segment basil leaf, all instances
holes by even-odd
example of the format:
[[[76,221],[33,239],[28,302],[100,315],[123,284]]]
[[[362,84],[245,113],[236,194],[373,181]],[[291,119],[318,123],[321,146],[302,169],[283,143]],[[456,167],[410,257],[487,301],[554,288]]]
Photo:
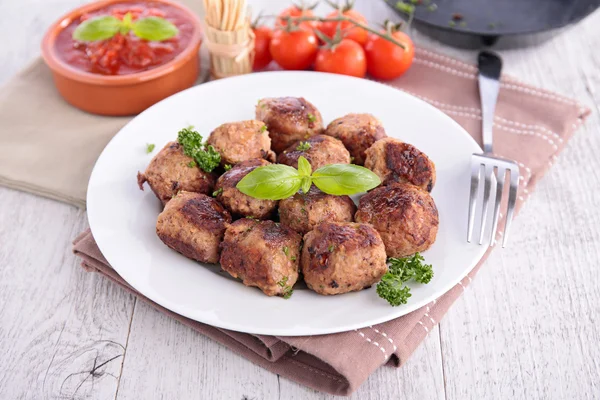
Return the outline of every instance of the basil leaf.
[[[377,175],[368,169],[354,164],[332,164],[321,167],[312,174],[312,182],[322,191],[328,194],[337,195],[349,195],[367,191],[379,185],[381,181]]]
[[[308,177],[310,176],[312,172],[312,168],[310,164],[306,158],[302,156],[300,156],[298,160],[298,171],[300,175],[304,177],[304,176]]]
[[[131,30],[132,26],[132,14],[129,12],[124,15],[121,25],[120,30],[121,35],[125,35]]]
[[[292,196],[301,188],[302,178],[296,169],[289,166],[276,164],[256,168],[236,184],[236,188],[245,194],[258,199],[278,200],[287,198]]]
[[[151,41],[162,41],[173,37],[177,35],[179,31],[177,27],[172,23],[163,18],[151,16],[151,17],[142,18],[134,22],[132,26],[133,33],[139,38]]]
[[[122,25],[122,21],[114,16],[101,16],[89,19],[88,19],[77,26],[72,35],[73,40],[88,42],[103,40],[111,38],[119,31]]]
[[[309,191],[312,184],[312,181],[310,176],[306,176],[302,178],[301,186],[302,192],[306,194]]]

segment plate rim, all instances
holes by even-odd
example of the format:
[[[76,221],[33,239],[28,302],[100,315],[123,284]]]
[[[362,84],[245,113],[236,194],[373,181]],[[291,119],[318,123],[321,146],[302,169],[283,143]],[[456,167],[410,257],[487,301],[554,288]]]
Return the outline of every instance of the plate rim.
[[[294,333],[290,333],[288,328],[249,329],[235,323],[219,321],[203,321],[185,312],[176,311],[171,302],[161,296],[155,296],[153,291],[141,291],[136,284],[127,279],[128,274],[111,262],[112,254],[108,254],[102,249],[103,245],[96,238],[95,240],[100,251],[114,271],[130,286],[146,298],[172,312],[195,321],[219,328],[243,333],[278,336],[303,336],[307,335],[316,336],[350,331],[390,321],[410,313],[426,305],[445,294],[460,282],[482,259],[488,247],[481,244],[477,258],[467,267],[454,279],[442,284],[443,288],[419,301],[404,306],[399,313],[391,313],[383,317],[370,319],[366,321],[347,324],[340,328],[320,328],[308,330],[304,327],[294,327]],[[450,124],[455,126],[473,147],[475,152],[482,152],[481,148],[472,136],[457,122],[449,116],[431,104],[403,90],[382,82],[366,79],[335,74],[312,71],[265,71],[211,81],[191,87],[166,98],[155,104],[134,117],[115,134],[106,145],[95,163],[88,183],[86,199],[89,228],[94,237],[94,231],[95,219],[90,211],[96,205],[90,194],[94,179],[98,171],[98,166],[105,155],[107,150],[128,125],[145,114],[151,112],[162,103],[182,95],[186,92],[200,90],[207,85],[213,86],[237,80],[253,79],[253,75],[261,74],[282,75],[305,75],[307,80],[314,76],[328,76],[335,79],[346,79],[350,81],[367,81],[372,85],[383,86],[390,90],[396,90],[402,95],[425,106],[433,112],[438,114]],[[464,200],[467,201],[467,193]]]

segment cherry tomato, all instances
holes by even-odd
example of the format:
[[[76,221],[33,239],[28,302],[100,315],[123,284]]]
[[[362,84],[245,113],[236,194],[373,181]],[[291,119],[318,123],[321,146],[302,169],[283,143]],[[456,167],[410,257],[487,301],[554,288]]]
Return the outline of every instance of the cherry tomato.
[[[312,30],[302,28],[290,32],[283,30],[279,30],[274,33],[270,45],[270,53],[273,58],[282,68],[290,70],[301,70],[310,67],[313,63],[316,57],[318,50],[318,40]]]
[[[272,60],[270,52],[269,47],[273,33],[271,29],[265,26],[261,26],[253,29],[255,36],[255,53],[253,65],[253,70],[260,70],[266,67]]]
[[[354,26],[353,24],[347,21],[337,22],[330,22],[323,22],[320,26],[320,30],[328,37],[333,38],[336,32],[338,24],[344,35],[344,38],[353,40],[363,46],[368,40],[368,32],[362,28]],[[366,25],[367,21],[365,17],[355,10],[350,9],[346,11],[343,11],[341,15],[352,19],[355,21]],[[335,18],[340,16],[340,11],[336,10],[327,15],[326,18]]]
[[[312,10],[308,8],[301,8],[295,5],[293,5],[283,10],[279,15],[277,20],[276,25],[281,27],[285,27],[288,23],[282,18],[287,16],[292,17],[314,17],[314,14]],[[313,29],[317,27],[318,23],[317,21],[304,21],[299,24],[301,27]]]
[[[326,48],[321,48],[318,53],[315,63],[315,71],[326,72],[348,75],[358,77],[363,77],[366,75],[367,65],[365,54],[363,48],[355,41],[348,39],[343,39],[341,42],[330,49]]]
[[[414,56],[414,45],[410,37],[401,31],[397,31],[392,34],[393,38],[406,46],[406,50],[395,44],[376,35],[371,35],[365,46],[365,50],[369,74],[377,79],[388,80],[396,78],[402,75],[411,66]]]

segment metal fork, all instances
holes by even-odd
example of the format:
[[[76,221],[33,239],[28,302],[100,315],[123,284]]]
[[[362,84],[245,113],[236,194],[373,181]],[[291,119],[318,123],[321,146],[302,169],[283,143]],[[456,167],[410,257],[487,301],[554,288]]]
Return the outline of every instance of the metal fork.
[[[500,77],[502,66],[502,61],[499,56],[491,52],[483,51],[478,56],[479,73],[478,77],[482,115],[482,125],[484,150],[484,154],[473,154],[471,161],[471,182],[467,241],[471,242],[475,220],[476,206],[482,171],[483,171],[484,181],[483,199],[480,225],[479,244],[482,244],[486,225],[488,208],[493,178],[496,182],[496,191],[492,227],[490,237],[490,247],[494,242],[494,236],[497,229],[506,176],[508,173],[510,181],[506,216],[502,247],[505,247],[516,201],[519,178],[519,166],[514,162],[493,156],[492,143],[492,132],[494,113],[500,86]]]

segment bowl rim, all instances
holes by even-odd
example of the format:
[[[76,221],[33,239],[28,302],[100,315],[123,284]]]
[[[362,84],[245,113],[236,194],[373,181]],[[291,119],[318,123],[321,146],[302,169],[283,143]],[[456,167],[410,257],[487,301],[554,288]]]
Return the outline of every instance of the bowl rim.
[[[41,47],[42,57],[52,71],[60,74],[69,79],[84,83],[117,86],[139,83],[155,79],[168,74],[176,70],[186,62],[191,56],[198,56],[198,52],[202,39],[202,25],[198,16],[186,6],[169,0],[153,0],[149,1],[139,0],[101,0],[78,7],[63,15],[49,27],[43,38]],[[150,70],[124,75],[108,75],[96,74],[80,70],[66,63],[58,57],[55,46],[56,38],[61,31],[84,13],[96,10],[117,3],[146,3],[163,3],[183,10],[194,25],[194,33],[187,47],[173,59],[166,63]]]

